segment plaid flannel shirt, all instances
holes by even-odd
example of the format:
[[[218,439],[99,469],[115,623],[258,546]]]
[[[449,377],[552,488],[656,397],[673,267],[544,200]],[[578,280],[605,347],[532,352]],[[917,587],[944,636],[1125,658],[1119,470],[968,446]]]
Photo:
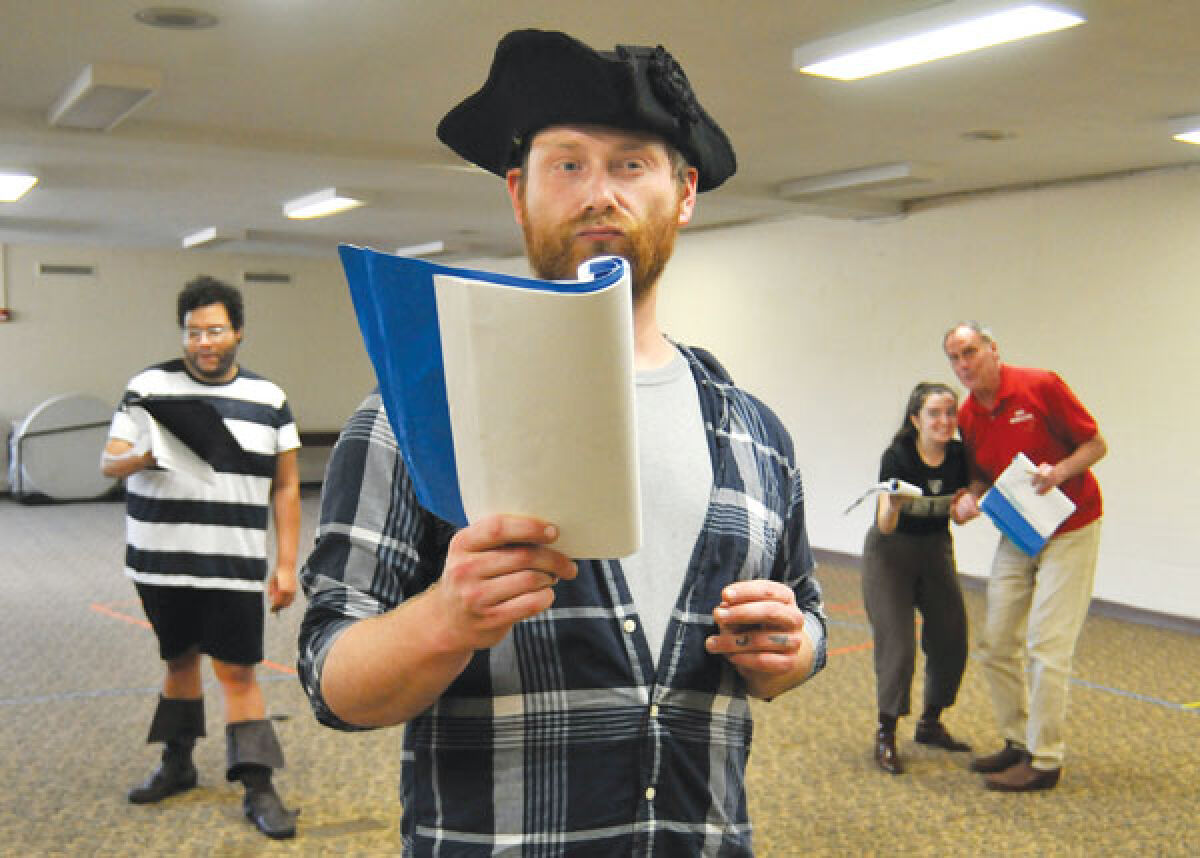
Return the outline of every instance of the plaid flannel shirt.
[[[500,644],[477,654],[433,706],[406,725],[402,763],[402,833],[407,855],[739,856],[752,854],[744,779],[753,731],[744,681],[724,658],[706,653],[704,641],[716,629],[711,615],[725,585],[737,580],[771,577],[793,588],[815,650],[814,673],[825,664],[826,622],[805,527],[801,478],[794,466],[790,437],[772,411],[731,384],[717,362],[701,350],[681,347],[696,378],[715,480],[709,508],[667,631],[667,644],[655,667],[618,560],[581,560],[577,580],[558,583],[552,608],[515,626]],[[300,637],[299,675],[320,722],[341,729],[358,729],[340,720],[321,698],[320,679],[325,656],[339,633],[359,619],[383,613],[430,586],[439,577],[453,528],[419,507],[378,394],[371,395],[349,421],[334,450],[325,483],[317,545],[300,574],[309,602]]]

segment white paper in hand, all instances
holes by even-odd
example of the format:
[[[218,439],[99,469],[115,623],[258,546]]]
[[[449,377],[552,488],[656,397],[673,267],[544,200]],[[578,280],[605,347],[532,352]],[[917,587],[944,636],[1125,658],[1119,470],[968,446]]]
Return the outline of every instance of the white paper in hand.
[[[573,557],[623,557],[636,551],[642,541],[634,407],[631,289],[627,271],[612,287],[584,293],[545,291],[440,274],[434,277],[447,394],[462,502],[469,521],[496,512],[524,514],[552,520],[563,534],[554,547]],[[592,279],[581,269],[580,281]]]
[[[918,498],[923,496],[922,488],[897,478],[884,480],[870,487],[858,498],[844,510],[843,515],[847,514],[858,506],[869,497],[879,494],[888,494],[914,498]]]
[[[980,507],[1000,530],[1024,552],[1030,556],[1035,556],[1052,536],[1059,526],[1075,510],[1075,505],[1058,487],[1040,495],[1033,486],[1032,477],[1037,470],[1025,454],[1019,452],[981,500]]]
[[[144,452],[148,449],[153,455],[158,466],[210,485],[215,482],[215,472],[212,466],[199,457],[189,448],[156,420],[141,406],[131,406],[128,413],[140,428],[138,446]]]

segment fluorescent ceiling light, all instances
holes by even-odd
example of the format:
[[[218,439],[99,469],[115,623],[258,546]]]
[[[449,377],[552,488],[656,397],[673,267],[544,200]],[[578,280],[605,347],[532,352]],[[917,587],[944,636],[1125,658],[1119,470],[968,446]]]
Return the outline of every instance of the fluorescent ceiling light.
[[[934,181],[940,177],[940,173],[933,165],[914,162],[901,162],[869,166],[790,180],[780,184],[777,189],[780,196],[791,199],[836,193],[853,192]]]
[[[441,240],[431,242],[416,244],[398,248],[395,252],[398,256],[417,257],[435,255],[445,252],[445,243]]]
[[[245,235],[243,231],[232,230],[211,226],[186,235],[182,240],[182,247],[186,249],[195,247],[212,246],[235,240],[243,239]]]
[[[0,173],[0,202],[14,202],[22,198],[39,180],[36,176],[25,174]]]
[[[1175,117],[1170,122],[1170,126],[1173,133],[1173,139],[1182,142],[1200,145],[1200,115]]]
[[[853,80],[1074,26],[1084,22],[1084,18],[1073,12],[1043,4],[998,3],[993,0],[960,0],[939,5],[834,37],[796,48],[793,55],[793,68],[805,73],[843,80]]]
[[[115,64],[93,64],[86,67],[76,80],[66,89],[49,111],[48,121],[51,125],[94,130],[110,130],[156,93],[162,87],[163,75],[156,69]]]
[[[331,187],[285,202],[282,210],[286,216],[293,219],[308,219],[322,217],[346,211],[364,205],[363,200],[340,193],[337,189]]]

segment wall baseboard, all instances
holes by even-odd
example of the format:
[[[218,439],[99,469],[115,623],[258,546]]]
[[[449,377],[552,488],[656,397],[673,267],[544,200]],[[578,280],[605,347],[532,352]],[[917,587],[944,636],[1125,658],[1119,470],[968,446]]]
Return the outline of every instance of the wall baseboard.
[[[1149,625],[1159,628],[1189,634],[1200,635],[1200,619],[1154,611],[1096,598],[1092,598],[1089,608],[1089,614]],[[861,555],[827,549],[814,548],[813,552],[818,562],[826,562],[861,570]],[[986,576],[976,576],[960,572],[959,578],[963,588],[974,591],[983,591],[986,585]]]

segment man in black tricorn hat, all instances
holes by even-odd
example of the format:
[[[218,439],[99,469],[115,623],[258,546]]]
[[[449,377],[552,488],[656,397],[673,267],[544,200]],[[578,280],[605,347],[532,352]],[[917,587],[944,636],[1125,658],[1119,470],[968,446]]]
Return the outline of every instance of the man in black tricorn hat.
[[[633,268],[638,430],[644,537],[640,552],[622,559],[571,559],[555,550],[555,523],[512,515],[490,516],[458,530],[419,507],[378,394],[370,396],[342,432],[326,477],[318,542],[300,576],[310,601],[300,640],[302,680],[321,722],[344,729],[405,723],[402,789],[404,850],[411,855],[751,855],[744,778],[751,731],[749,697],[769,699],[803,682],[825,664],[825,621],[805,528],[802,485],[784,426],[766,406],[734,386],[710,354],[666,339],[655,318],[656,283],[701,191],[717,188],[737,167],[731,145],[697,101],[679,64],[661,47],[598,52],[559,32],[512,32],[500,42],[486,84],[442,119],[438,136],[462,156],[505,179],[533,270],[542,278],[574,278],[579,263],[597,255],[623,255]],[[512,331],[514,347],[537,331]]]

